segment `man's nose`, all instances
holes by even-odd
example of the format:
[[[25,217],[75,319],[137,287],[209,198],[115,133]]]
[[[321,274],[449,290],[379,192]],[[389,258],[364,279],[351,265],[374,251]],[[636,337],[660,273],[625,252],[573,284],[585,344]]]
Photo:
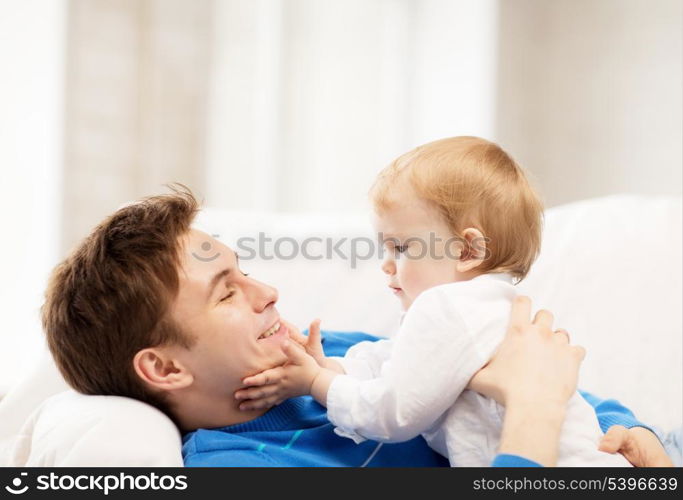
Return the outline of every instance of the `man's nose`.
[[[271,286],[254,279],[248,278],[251,283],[249,284],[247,294],[251,305],[256,312],[263,312],[268,306],[273,305],[278,301],[279,295],[277,289]]]

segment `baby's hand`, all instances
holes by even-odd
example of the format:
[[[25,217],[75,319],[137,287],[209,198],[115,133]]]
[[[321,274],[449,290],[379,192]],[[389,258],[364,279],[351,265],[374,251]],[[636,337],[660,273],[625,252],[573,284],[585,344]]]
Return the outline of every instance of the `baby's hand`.
[[[325,363],[326,357],[323,351],[320,328],[321,319],[315,319],[310,324],[308,336],[303,335],[295,326],[286,321],[284,321],[285,326],[287,327],[290,338],[304,348],[307,353],[311,356],[323,367]]]
[[[235,399],[244,401],[238,405],[241,410],[251,410],[269,408],[280,403],[285,400],[293,397],[310,394],[313,382],[322,369],[316,360],[305,351],[304,347],[295,342],[286,341],[281,347],[288,358],[288,362],[281,366],[266,370],[258,374],[245,378],[242,382],[247,388],[238,390],[235,394]]]
[[[325,356],[322,346],[322,341],[320,327],[321,319],[316,319],[310,324],[308,336],[303,335],[296,327],[288,322],[284,321],[285,326],[287,327],[290,338],[304,348],[306,352],[316,360],[320,366],[338,373],[344,373],[343,367],[336,361]]]
[[[628,429],[619,425],[614,425],[609,428],[607,433],[603,437],[599,446],[599,450],[611,453],[619,452],[633,465],[637,467],[673,467],[673,463],[665,451],[659,440],[654,433],[647,429],[642,427],[635,427]]]

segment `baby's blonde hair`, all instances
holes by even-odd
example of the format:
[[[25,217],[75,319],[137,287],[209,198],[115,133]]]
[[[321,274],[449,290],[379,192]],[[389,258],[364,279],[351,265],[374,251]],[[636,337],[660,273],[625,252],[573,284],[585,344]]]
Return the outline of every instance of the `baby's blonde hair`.
[[[521,167],[498,145],[477,137],[463,136],[438,140],[418,147],[402,155],[381,171],[369,193],[376,210],[381,213],[402,201],[396,195],[399,188],[407,184],[417,196],[438,208],[454,236],[469,227],[478,228],[487,239],[488,257],[477,269],[484,272],[508,272],[520,281],[525,277],[540,251],[543,216],[543,206]]]

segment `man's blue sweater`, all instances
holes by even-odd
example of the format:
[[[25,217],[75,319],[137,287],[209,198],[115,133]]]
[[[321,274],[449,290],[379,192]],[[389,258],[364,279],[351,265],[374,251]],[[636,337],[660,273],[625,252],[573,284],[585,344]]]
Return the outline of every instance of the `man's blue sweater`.
[[[220,466],[273,467],[299,466],[402,467],[424,467],[447,466],[448,460],[431,450],[421,436],[403,443],[382,443],[367,441],[357,444],[334,433],[334,426],[328,421],[326,410],[308,395],[288,400],[270,410],[262,416],[249,422],[219,428],[195,430],[183,436],[183,457],[186,466],[213,467]],[[581,394],[595,409],[603,433],[612,425],[619,424],[626,427],[641,426],[630,411],[614,400],[602,400],[586,393]],[[362,333],[347,333],[325,332],[323,346],[327,356],[343,356],[348,348],[358,342],[378,338]],[[537,463],[515,455],[497,455],[491,466],[511,467],[516,466],[540,466]]]

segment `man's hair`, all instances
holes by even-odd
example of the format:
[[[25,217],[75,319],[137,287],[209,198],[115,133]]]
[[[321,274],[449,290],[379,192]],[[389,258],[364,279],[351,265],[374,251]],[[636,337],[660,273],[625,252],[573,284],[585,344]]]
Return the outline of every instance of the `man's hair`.
[[[188,232],[198,208],[197,201],[187,187],[179,186],[170,194],[149,197],[120,209],[99,224],[71,254],[53,270],[46,292],[45,302],[41,309],[43,326],[49,348],[62,375],[74,389],[84,394],[126,396],[152,404],[173,418],[165,394],[147,387],[133,369],[133,358],[140,349],[174,343],[190,348],[193,342],[169,317],[169,307],[179,291],[180,244],[179,238]]]
[[[402,202],[397,192],[401,186],[408,186],[416,195],[438,209],[454,235],[458,235],[468,227],[478,228],[487,239],[488,257],[478,269],[484,272],[506,272],[520,280],[526,276],[540,249],[543,218],[543,206],[521,167],[498,145],[480,138],[463,136],[438,140],[418,147],[402,155],[381,171],[370,191],[370,197],[376,210],[381,213]]]

